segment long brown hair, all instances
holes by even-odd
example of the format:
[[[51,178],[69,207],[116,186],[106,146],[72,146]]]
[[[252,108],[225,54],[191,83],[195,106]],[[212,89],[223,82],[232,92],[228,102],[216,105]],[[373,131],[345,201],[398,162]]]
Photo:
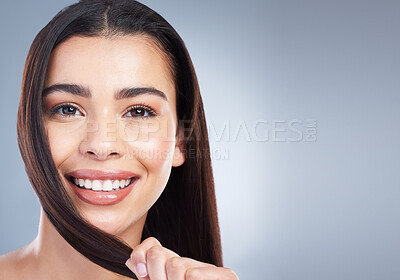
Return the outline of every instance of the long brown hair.
[[[83,219],[72,202],[65,189],[51,155],[48,139],[44,127],[42,107],[43,89],[49,58],[55,47],[72,36],[110,36],[144,34],[154,39],[169,58],[175,81],[178,119],[185,132],[184,145],[186,160],[181,166],[173,168],[165,190],[149,211],[142,235],[142,240],[150,236],[157,238],[163,246],[172,250],[183,257],[188,257],[219,266],[223,265],[217,212],[207,130],[202,101],[194,68],[184,43],[172,26],[156,12],[137,1],[127,0],[110,1],[104,0],[83,0],[63,9],[38,33],[31,46],[25,64],[17,122],[18,145],[25,165],[25,170],[47,216],[56,229],[70,245],[93,262],[111,271],[136,279],[135,275],[124,265],[133,249],[116,237],[101,230]]]

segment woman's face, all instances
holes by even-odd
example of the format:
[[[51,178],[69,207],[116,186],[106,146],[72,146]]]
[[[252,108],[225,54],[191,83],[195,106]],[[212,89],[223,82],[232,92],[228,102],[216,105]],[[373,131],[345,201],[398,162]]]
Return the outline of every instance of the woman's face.
[[[148,211],[158,198],[166,186],[172,167],[181,165],[184,161],[177,131],[176,96],[173,78],[166,56],[149,37],[132,35],[106,39],[102,37],[73,37],[60,44],[53,52],[50,59],[45,84],[44,106],[45,124],[53,159],[58,170],[64,181],[66,190],[83,217],[96,226],[110,233],[123,237],[142,228]]]

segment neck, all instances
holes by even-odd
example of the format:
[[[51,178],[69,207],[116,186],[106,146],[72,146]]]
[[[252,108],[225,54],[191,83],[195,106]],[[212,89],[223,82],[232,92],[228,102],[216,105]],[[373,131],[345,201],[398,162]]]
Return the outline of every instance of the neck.
[[[42,208],[41,212],[38,236],[31,244],[33,259],[33,263],[38,276],[36,279],[51,279],[55,280],[62,279],[83,279],[95,279],[100,280],[105,279],[110,280],[131,279],[105,269],[89,260],[73,248],[57,231],[47,217]],[[132,248],[140,244],[142,232],[146,216],[146,215],[135,224],[135,228],[131,229],[122,235],[130,238],[121,238]]]

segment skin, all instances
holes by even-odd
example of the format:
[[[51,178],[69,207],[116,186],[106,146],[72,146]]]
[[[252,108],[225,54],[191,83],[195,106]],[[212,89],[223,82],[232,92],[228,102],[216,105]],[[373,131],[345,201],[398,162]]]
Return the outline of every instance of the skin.
[[[175,88],[167,57],[148,36],[118,36],[111,39],[100,37],[72,37],[57,47],[52,53],[45,82],[45,87],[57,84],[75,84],[83,86],[90,90],[91,98],[78,96],[62,91],[55,91],[45,97],[44,102],[45,125],[54,162],[65,184],[67,192],[83,217],[98,227],[121,238],[133,248],[131,257],[125,264],[142,280],[226,279],[239,279],[231,269],[220,267],[179,256],[174,252],[162,246],[156,239],[151,237],[140,243],[143,227],[148,211],[164,190],[172,168],[184,164],[185,158],[181,151],[182,135],[177,125]],[[104,269],[85,258],[74,249],[59,235],[42,210],[38,235],[35,240],[23,248],[0,257],[0,279],[90,279],[128,279]],[[115,205],[101,206],[89,204],[79,199],[68,185],[64,173],[83,168],[104,170],[115,169],[126,170],[138,174],[140,178],[131,192],[125,199]],[[152,87],[164,93],[167,100],[153,94],[145,94],[115,101],[113,97],[114,91],[128,87]],[[138,110],[128,110],[134,105],[145,104],[155,110],[156,116],[143,115]],[[68,109],[70,105],[54,110],[59,105],[69,102],[74,108]]]

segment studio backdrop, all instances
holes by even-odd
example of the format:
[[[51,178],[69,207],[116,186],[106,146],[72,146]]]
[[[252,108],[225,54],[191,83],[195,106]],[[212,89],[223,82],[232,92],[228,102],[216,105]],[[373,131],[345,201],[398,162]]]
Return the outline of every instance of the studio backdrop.
[[[400,54],[400,1],[391,0],[344,1],[286,0],[212,1],[144,0],[145,4],[158,12],[169,21],[182,37],[191,55],[199,80],[208,125],[222,239],[224,265],[233,269],[241,279],[305,280],[384,279],[400,279],[400,224],[400,178],[398,170],[400,165],[400,149],[396,143],[400,137]],[[0,255],[23,247],[36,237],[40,210],[40,205],[25,173],[16,138],[16,119],[24,62],[33,38],[57,12],[75,1],[59,0],[17,1],[3,0],[0,9],[0,93],[1,151],[0,174],[2,181],[0,200]]]

